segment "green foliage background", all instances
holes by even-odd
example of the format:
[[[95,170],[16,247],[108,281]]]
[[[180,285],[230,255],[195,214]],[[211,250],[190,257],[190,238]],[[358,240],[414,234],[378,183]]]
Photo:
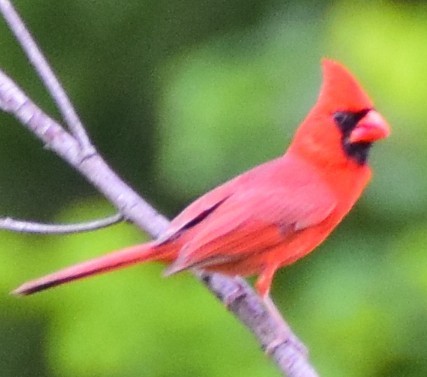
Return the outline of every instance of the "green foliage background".
[[[163,212],[171,216],[196,196],[241,171],[282,153],[297,125],[315,101],[320,83],[319,59],[326,55],[342,61],[357,75],[393,127],[393,137],[375,147],[371,160],[376,176],[352,214],[316,253],[277,274],[272,294],[290,323],[309,348],[314,365],[323,377],[427,376],[427,214],[427,129],[426,125],[427,7],[424,2],[392,1],[338,1],[220,0],[148,1],[76,0],[67,2],[18,0],[16,4],[56,70],[103,155],[120,174]],[[30,236],[0,232],[0,373],[1,377],[192,376],[276,376],[280,374],[262,353],[251,335],[188,274],[162,280],[160,265],[141,266],[67,286],[25,299],[10,297],[8,292],[23,281],[110,250],[144,240],[145,236],[128,224],[90,234],[69,236]],[[78,221],[112,213],[112,208],[82,178],[41,145],[11,117],[0,113],[0,215],[60,222]],[[43,108],[57,116],[57,112],[4,23],[0,21],[0,67],[10,74]]]

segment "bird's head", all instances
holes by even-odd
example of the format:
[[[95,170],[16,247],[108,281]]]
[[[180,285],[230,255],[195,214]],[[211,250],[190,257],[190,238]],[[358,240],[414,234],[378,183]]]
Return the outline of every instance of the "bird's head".
[[[374,142],[387,137],[391,131],[385,119],[374,108],[372,101],[357,81],[346,68],[337,62],[325,58],[322,62],[323,70],[323,82],[317,102],[298,130],[291,147],[298,149],[303,153],[313,154],[336,162],[351,160],[360,165],[365,165],[370,148]]]

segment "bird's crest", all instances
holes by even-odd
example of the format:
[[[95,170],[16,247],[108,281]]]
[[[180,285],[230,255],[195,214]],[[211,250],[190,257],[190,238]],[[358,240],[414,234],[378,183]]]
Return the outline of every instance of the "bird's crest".
[[[351,73],[341,64],[333,60],[327,59],[322,59],[323,77],[323,83],[320,92],[318,104],[322,109],[332,111],[342,110],[349,111],[359,111],[363,109],[369,109],[373,108],[373,103],[369,97]]]

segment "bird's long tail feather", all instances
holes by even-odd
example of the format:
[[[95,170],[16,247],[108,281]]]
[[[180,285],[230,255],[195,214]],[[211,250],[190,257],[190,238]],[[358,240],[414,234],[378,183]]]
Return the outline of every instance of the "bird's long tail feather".
[[[19,295],[29,295],[49,288],[94,275],[117,269],[126,266],[151,260],[162,259],[165,247],[156,247],[152,241],[147,243],[133,246],[101,256],[85,262],[71,266],[37,279],[24,283],[12,292],[12,294]]]

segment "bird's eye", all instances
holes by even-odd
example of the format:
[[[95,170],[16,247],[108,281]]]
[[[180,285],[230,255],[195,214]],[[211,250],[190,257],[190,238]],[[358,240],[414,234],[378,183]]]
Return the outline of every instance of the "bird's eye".
[[[333,115],[334,120],[340,129],[344,134],[346,134],[352,131],[356,126],[358,119],[355,115],[354,113],[348,112],[338,112]]]
[[[367,109],[358,112],[354,112],[340,111],[333,114],[333,118],[336,123],[344,135],[348,135],[357,125],[357,123],[371,110]]]
[[[345,122],[346,117],[346,113],[344,112],[338,112],[334,114],[333,117],[336,123],[341,124]]]

